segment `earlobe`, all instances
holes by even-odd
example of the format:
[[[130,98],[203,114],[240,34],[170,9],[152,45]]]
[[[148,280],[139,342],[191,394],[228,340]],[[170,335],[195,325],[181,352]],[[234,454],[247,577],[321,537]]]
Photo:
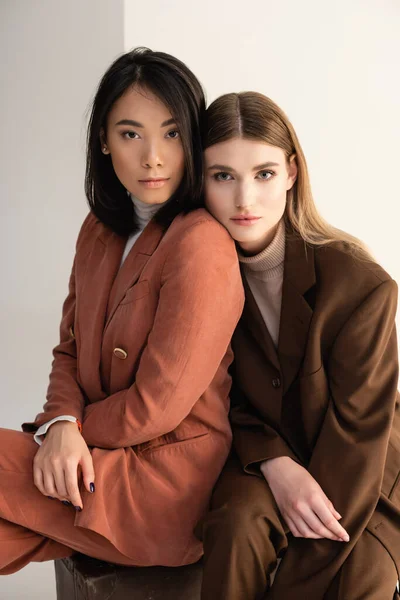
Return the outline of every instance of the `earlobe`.
[[[110,154],[106,141],[104,129],[102,128],[100,132],[100,139],[101,149],[104,155],[105,154]]]

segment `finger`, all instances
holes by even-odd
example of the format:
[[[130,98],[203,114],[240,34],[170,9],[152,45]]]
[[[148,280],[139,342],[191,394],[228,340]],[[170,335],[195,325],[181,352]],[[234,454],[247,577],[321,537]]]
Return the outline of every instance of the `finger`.
[[[64,500],[69,500],[68,493],[65,481],[64,470],[60,464],[54,465],[53,463],[52,472],[56,489],[59,499]]]
[[[92,457],[89,451],[82,457],[80,464],[82,472],[83,480],[86,489],[92,494],[95,490],[95,486],[94,482],[95,480],[95,476]]]
[[[42,470],[38,467],[34,465],[33,473],[33,477],[34,483],[37,488],[43,495],[47,495],[44,488],[43,479],[43,474]]]
[[[82,511],[83,505],[78,485],[78,466],[71,463],[67,466],[65,473],[65,480],[68,493],[69,500],[71,501],[75,508],[80,508]]]
[[[46,496],[51,496],[49,497],[57,498],[58,496],[56,489],[53,475],[51,471],[43,471],[43,483],[46,494]]]
[[[321,537],[316,535],[310,530],[300,524],[300,520],[294,521],[296,520],[289,517],[285,517],[285,520],[292,534],[296,537],[301,538],[299,537],[305,538],[318,539],[322,539]]]
[[[309,506],[306,506],[302,514],[303,519],[311,530],[317,535],[321,538],[331,539],[335,541],[342,540],[339,538],[330,530],[324,525],[316,514],[312,510]]]
[[[325,496],[326,500],[326,505],[327,505],[329,509],[335,517],[338,520],[342,519],[342,515],[335,509],[332,502]]]
[[[291,518],[286,516],[284,519],[290,531],[293,535],[295,537],[302,537],[300,533],[294,523]]]
[[[293,523],[299,532],[301,537],[309,539],[321,539],[324,537],[317,533],[312,530],[300,515],[294,515],[292,518]]]
[[[337,537],[346,542],[348,542],[350,538],[347,532],[340,524],[326,505],[322,498],[319,502],[318,500],[313,507],[314,511],[323,524]]]

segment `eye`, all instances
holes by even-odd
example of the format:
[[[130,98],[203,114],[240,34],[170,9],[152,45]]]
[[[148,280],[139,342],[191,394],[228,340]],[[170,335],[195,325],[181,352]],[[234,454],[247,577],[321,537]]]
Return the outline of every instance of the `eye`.
[[[180,135],[179,131],[175,129],[176,130],[172,130],[167,133],[166,136],[167,137],[171,139],[175,139],[179,137],[180,137]]]
[[[214,173],[213,178],[217,181],[228,181],[232,180],[232,176],[229,173],[225,172]]]
[[[136,132],[132,131],[125,131],[121,134],[123,138],[128,139],[139,139],[140,137]]]
[[[268,170],[263,170],[265,171],[260,171],[257,175],[258,178],[264,181],[266,181],[268,180],[276,174],[272,171]]]

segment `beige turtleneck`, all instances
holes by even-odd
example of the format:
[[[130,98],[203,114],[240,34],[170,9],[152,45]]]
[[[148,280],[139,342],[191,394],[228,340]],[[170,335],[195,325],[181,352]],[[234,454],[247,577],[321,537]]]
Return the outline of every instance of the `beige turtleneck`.
[[[243,272],[276,348],[278,344],[280,319],[281,310],[285,249],[285,226],[282,219],[279,224],[273,240],[264,250],[255,256],[247,257],[243,255],[239,252],[239,260],[243,268]]]

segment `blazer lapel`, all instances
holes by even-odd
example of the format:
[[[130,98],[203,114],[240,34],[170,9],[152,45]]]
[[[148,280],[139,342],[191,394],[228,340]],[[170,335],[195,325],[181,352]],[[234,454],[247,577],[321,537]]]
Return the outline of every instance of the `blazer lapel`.
[[[241,320],[249,330],[257,342],[259,346],[263,351],[268,361],[279,371],[280,367],[278,355],[274,344],[270,334],[262,316],[246,278],[245,272],[241,269],[242,273],[242,277],[245,293],[246,301],[241,319]]]
[[[111,291],[105,327],[107,327],[120,303],[124,297],[128,288],[132,287],[136,283],[148,261],[158,246],[165,232],[162,226],[152,219],[136,241],[115,278]],[[120,259],[122,258],[122,253]]]
[[[283,393],[286,393],[300,369],[304,356],[309,328],[313,312],[304,295],[315,283],[314,249],[306,245],[304,241],[287,230],[284,269],[284,274],[278,348],[278,352],[283,378]]]
[[[100,373],[101,345],[110,291],[118,270],[126,239],[105,228],[93,241],[91,250],[85,259],[84,272],[82,279],[82,286],[77,295],[77,318],[79,337],[79,369],[82,386],[85,390],[90,400],[101,399],[103,393],[101,384]]]

